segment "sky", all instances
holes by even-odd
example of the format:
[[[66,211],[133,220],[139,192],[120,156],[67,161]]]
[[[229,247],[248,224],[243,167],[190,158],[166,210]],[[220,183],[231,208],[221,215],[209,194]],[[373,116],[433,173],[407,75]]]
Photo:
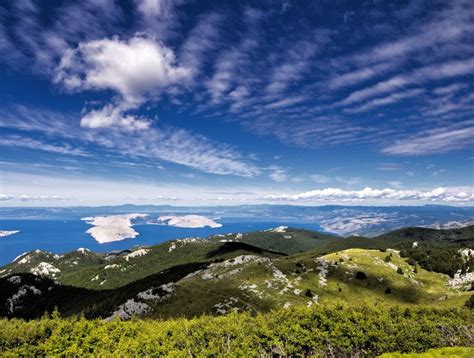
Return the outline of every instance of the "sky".
[[[259,204],[473,205],[474,199],[474,2],[469,0],[358,1],[354,0],[286,1],[123,0],[43,1],[15,0],[0,3],[0,206],[54,206],[140,204],[207,205]]]

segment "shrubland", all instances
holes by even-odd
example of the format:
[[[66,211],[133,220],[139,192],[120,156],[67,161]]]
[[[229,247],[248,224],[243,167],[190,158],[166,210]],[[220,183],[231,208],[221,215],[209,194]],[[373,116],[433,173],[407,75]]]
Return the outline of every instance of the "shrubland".
[[[375,356],[388,352],[422,352],[429,349],[452,346],[472,346],[474,337],[474,312],[466,308],[446,309],[393,307],[385,308],[372,306],[320,305],[309,308],[299,307],[254,314],[233,312],[225,316],[215,317],[206,315],[191,319],[180,318],[165,320],[153,320],[133,319],[129,321],[116,320],[109,322],[97,319],[90,320],[80,317],[61,318],[57,312],[35,320],[6,319],[0,320],[0,356],[82,356],[86,355],[143,356],[253,356],[272,355],[295,356],[334,356],[338,357],[361,356]]]

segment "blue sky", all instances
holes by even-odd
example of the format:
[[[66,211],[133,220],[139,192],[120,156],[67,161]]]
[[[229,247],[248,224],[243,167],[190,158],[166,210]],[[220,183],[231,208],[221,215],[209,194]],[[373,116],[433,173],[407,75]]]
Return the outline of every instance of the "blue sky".
[[[17,0],[0,4],[0,198],[2,206],[93,205],[133,203],[187,205],[256,203],[406,205],[433,203],[440,204],[469,205],[474,202],[474,81],[474,3],[468,0],[430,1],[261,1],[239,2],[146,0],[126,1],[99,0],[78,2]]]

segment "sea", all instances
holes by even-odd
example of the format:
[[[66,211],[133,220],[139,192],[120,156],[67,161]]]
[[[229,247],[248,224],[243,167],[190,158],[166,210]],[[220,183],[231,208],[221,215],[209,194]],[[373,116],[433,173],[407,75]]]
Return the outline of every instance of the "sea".
[[[287,226],[312,230],[321,231],[319,224],[307,223],[272,221],[256,221],[240,218],[226,218],[218,221],[223,227],[215,228],[182,228],[164,225],[148,224],[137,224],[132,227],[139,235],[133,238],[102,244],[98,243],[91,235],[85,232],[92,226],[79,219],[57,220],[44,220],[40,219],[30,220],[0,220],[0,230],[12,231],[17,229],[21,232],[0,238],[0,266],[9,263],[22,253],[38,249],[60,254],[75,250],[81,247],[97,252],[105,253],[117,250],[131,249],[137,246],[146,246],[159,244],[173,239],[194,237],[203,238],[216,234],[241,233],[264,230],[280,226]]]

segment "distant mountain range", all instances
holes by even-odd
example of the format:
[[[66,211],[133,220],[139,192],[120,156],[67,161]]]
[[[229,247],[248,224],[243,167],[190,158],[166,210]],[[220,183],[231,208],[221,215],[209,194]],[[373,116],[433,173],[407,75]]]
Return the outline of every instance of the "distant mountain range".
[[[376,236],[395,229],[412,226],[439,228],[455,228],[474,224],[474,207],[458,207],[434,205],[416,206],[393,206],[385,207],[363,206],[337,206],[333,205],[312,207],[311,206],[273,205],[210,206],[200,207],[183,207],[164,205],[135,205],[128,204],[119,206],[50,208],[0,208],[0,220],[24,219],[47,220],[60,220],[79,219],[85,216],[94,216],[115,214],[144,213],[166,215],[176,215],[197,214],[209,217],[218,217],[224,220],[250,221],[269,221],[289,223],[318,224],[322,230],[340,235],[348,235],[357,234],[367,236]]]
[[[194,316],[204,314],[223,314],[233,310],[266,311],[274,308],[342,301],[347,302],[389,305],[396,304],[446,306],[461,306],[467,301],[474,278],[474,226],[455,229],[441,230],[422,228],[406,228],[372,238],[352,236],[346,238],[311,231],[281,227],[258,232],[212,236],[206,239],[183,239],[170,241],[159,245],[103,254],[81,249],[62,255],[58,255],[38,250],[20,255],[12,263],[0,268],[0,316],[31,318],[38,317],[57,308],[64,315],[83,314],[87,317],[115,318],[127,319],[134,315],[157,317]]]

